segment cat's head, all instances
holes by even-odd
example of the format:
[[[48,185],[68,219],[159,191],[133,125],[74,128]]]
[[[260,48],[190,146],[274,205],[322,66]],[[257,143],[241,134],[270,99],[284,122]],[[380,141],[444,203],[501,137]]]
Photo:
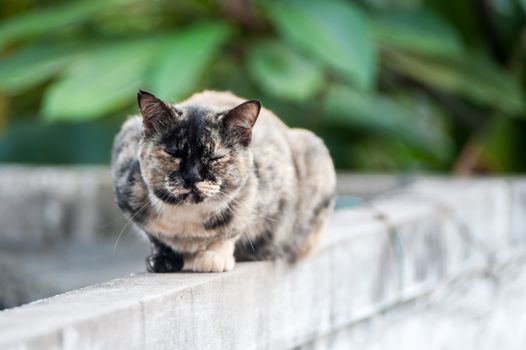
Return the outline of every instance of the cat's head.
[[[149,189],[156,197],[167,203],[177,205],[229,200],[241,186],[245,183],[252,165],[252,156],[248,148],[251,140],[251,132],[260,110],[260,103],[256,101],[247,101],[229,110],[218,110],[203,106],[193,105],[169,105],[151,94],[140,90],[138,97],[138,101],[143,121],[143,137],[140,148],[140,161],[142,174]]]

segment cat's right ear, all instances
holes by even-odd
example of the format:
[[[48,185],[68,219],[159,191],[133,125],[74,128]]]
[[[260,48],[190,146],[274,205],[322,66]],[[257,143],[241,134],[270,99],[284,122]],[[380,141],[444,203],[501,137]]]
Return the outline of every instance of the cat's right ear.
[[[140,89],[137,96],[139,108],[143,119],[143,125],[144,135],[148,137],[152,136],[156,131],[163,130],[163,127],[172,116],[172,111],[170,107],[154,95]]]
[[[258,117],[261,107],[261,103],[256,100],[249,100],[235,107],[227,112],[226,113],[223,118],[223,122],[229,132],[230,137],[236,137],[244,146],[248,146],[251,140],[252,129]]]

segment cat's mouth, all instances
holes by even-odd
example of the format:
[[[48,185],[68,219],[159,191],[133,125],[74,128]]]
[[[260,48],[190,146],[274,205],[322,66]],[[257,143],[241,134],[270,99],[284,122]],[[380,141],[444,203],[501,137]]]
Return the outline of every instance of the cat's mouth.
[[[200,203],[204,201],[206,197],[204,197],[194,186],[188,194],[189,200],[192,203],[196,204]]]
[[[190,187],[183,187],[171,185],[165,187],[165,188],[154,190],[154,193],[158,198],[167,203],[175,205],[190,204],[197,204],[216,198],[220,192],[220,185],[217,183],[209,181],[202,181],[194,184]]]
[[[163,202],[169,204],[173,205],[196,204],[203,202],[206,198],[196,189],[191,189],[183,193],[179,192],[175,193],[167,189],[162,189],[155,189],[153,192],[155,196]]]

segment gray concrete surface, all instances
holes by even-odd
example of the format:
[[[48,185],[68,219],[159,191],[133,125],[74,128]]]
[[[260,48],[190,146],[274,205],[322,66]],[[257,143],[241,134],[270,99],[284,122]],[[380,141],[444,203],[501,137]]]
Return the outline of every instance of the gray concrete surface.
[[[438,286],[428,295],[404,304],[399,304],[388,312],[379,313],[370,318],[339,330],[300,347],[301,350],[388,349],[421,349],[436,350],[440,349],[457,350],[473,349],[486,350],[524,349],[526,340],[526,250],[522,250],[513,256],[509,256],[505,264],[501,264],[493,269],[482,269],[473,271],[459,278]]]
[[[74,238],[78,240],[90,240],[101,235],[119,232],[125,222],[124,218],[114,203],[109,169],[105,167],[37,167],[12,165],[0,167],[0,241],[1,245],[12,244],[20,244],[36,246],[47,245],[70,238]]]
[[[116,278],[130,275],[130,273],[144,270],[144,259],[147,255],[149,248],[147,243],[137,235],[125,235],[116,246],[116,237],[100,238],[89,241],[68,240],[64,242],[38,247],[20,245],[0,246],[0,309],[13,307],[82,287]]]
[[[120,231],[126,222],[114,202],[109,168],[89,166],[83,167],[59,167],[5,166],[0,167],[0,229],[0,244],[19,244],[44,245],[68,238],[90,240],[103,235],[113,235]],[[351,177],[339,176],[343,180],[338,183],[339,193],[368,198],[372,195],[398,187],[411,181],[409,178],[383,175],[355,175]]]
[[[410,337],[419,335],[426,348],[456,348],[456,339],[463,336],[453,327],[446,339],[435,343],[432,325],[435,321],[446,327],[448,314],[434,316],[426,311],[410,311],[405,319],[392,325],[384,339],[375,339],[384,329],[370,326],[380,315],[396,315],[413,303],[432,306],[429,296],[443,289],[451,292],[451,281],[467,281],[478,273],[497,270],[525,252],[526,230],[524,218],[526,208],[524,180],[463,180],[421,179],[410,187],[390,193],[360,208],[337,211],[320,249],[313,255],[293,268],[280,263],[239,263],[233,272],[221,274],[192,274],[186,273],[163,275],[143,274],[99,284],[20,307],[0,312],[0,348],[13,349],[163,349],[186,348],[209,349],[277,349],[298,347],[323,348],[330,344],[344,348],[359,344],[361,348],[401,348],[391,339],[398,335]],[[481,336],[493,333],[493,339],[509,336],[508,332],[494,328],[491,319]],[[522,349],[521,337],[511,335],[506,348]],[[464,337],[463,348],[473,348],[485,339]],[[490,296],[486,299],[498,307],[510,301],[505,292],[501,303]],[[518,283],[509,293],[521,294],[526,287]],[[412,332],[410,325],[423,324],[419,331]],[[364,332],[361,326],[373,329],[372,333]],[[469,284],[478,293],[477,283]],[[475,298],[468,293],[465,300]],[[455,307],[446,300],[444,305]],[[498,317],[509,317],[509,312]]]
[[[136,240],[130,232],[131,225],[126,225],[126,221],[114,203],[108,167],[39,167],[10,165],[0,167],[0,309],[17,305],[125,275],[142,268],[142,259],[136,258],[145,254],[146,246]],[[118,249],[114,252],[113,246],[122,227],[124,239],[120,241]]]
[[[148,247],[132,229],[133,225],[128,224],[114,203],[108,167],[49,167],[15,166],[0,166],[0,310],[108,280],[143,270],[143,263]],[[340,194],[352,194],[352,197],[341,197],[337,204],[341,207],[355,206],[361,203],[360,197],[366,198],[381,191],[390,190],[408,182],[402,178],[384,175],[340,176],[339,187]]]

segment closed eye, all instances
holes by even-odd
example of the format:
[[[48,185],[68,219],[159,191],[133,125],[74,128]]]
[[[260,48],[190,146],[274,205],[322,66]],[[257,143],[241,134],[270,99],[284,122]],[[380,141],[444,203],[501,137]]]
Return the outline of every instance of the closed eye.
[[[223,155],[216,155],[209,158],[209,160],[213,162],[218,161],[221,159],[225,158],[225,156]]]
[[[167,150],[166,152],[171,156],[174,158],[182,158],[183,156],[184,155],[182,150]]]

